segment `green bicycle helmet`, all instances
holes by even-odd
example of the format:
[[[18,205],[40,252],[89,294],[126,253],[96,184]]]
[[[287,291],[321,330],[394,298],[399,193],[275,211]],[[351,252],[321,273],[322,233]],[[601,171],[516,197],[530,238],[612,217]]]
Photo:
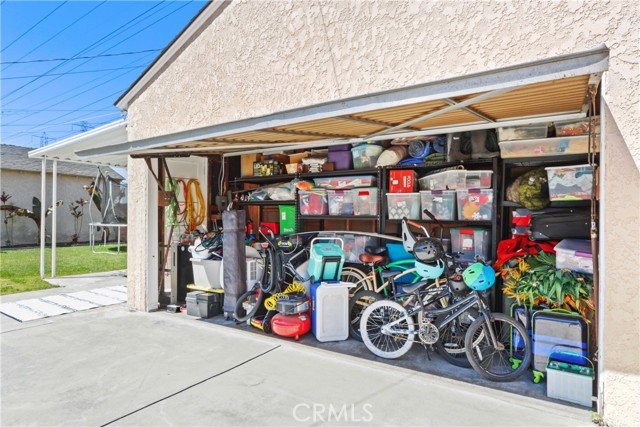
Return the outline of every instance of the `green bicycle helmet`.
[[[421,262],[418,260],[415,261],[415,265],[416,273],[422,277],[428,279],[436,279],[440,277],[444,272],[445,268],[445,264],[443,260],[439,259],[434,262],[430,263]]]
[[[492,287],[495,282],[495,272],[492,267],[479,263],[474,263],[465,269],[463,273],[463,279],[466,285],[470,288],[477,291],[483,291]]]

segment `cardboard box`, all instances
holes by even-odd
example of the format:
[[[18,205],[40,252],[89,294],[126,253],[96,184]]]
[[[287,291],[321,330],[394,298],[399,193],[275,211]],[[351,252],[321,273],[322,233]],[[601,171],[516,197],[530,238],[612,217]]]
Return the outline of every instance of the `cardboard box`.
[[[272,154],[268,155],[261,155],[259,160],[263,162],[267,161],[272,160],[285,164],[292,163],[288,155],[280,154]]]
[[[253,176],[254,170],[253,166],[254,162],[257,162],[260,156],[259,154],[248,154],[244,155],[241,155],[241,177]]]
[[[298,153],[290,154],[289,157],[289,163],[301,163],[303,159],[309,157],[310,153],[306,152],[302,152],[304,153]]]

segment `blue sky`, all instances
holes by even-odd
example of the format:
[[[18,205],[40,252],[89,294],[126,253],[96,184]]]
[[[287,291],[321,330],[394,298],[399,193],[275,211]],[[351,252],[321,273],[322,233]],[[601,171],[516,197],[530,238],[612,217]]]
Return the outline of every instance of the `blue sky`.
[[[51,143],[120,118],[119,110],[113,106],[115,101],[159,54],[201,9],[207,1],[44,1],[0,0],[0,13],[1,143],[37,147],[44,143]]]

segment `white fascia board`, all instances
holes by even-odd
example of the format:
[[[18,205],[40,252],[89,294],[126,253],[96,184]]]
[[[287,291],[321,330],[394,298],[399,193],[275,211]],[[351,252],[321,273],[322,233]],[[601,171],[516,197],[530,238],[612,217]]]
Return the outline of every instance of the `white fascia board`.
[[[158,56],[157,60],[150,65],[121,97],[116,101],[115,106],[121,110],[126,111],[129,107],[132,100],[141,92],[165,69],[166,65],[179,55],[184,47],[188,45],[191,41],[208,21],[215,18],[227,5],[231,3],[231,0],[213,0],[202,11],[166,49]]]
[[[361,113],[368,111],[467,95],[474,93],[493,91],[583,75],[602,73],[608,69],[609,49],[603,45],[595,49],[473,74],[366,95],[328,102],[258,117],[149,138],[109,147],[85,150],[77,153],[80,157],[107,154],[128,154],[147,149],[159,148],[169,144],[180,144],[197,140],[217,138],[236,133],[247,132],[308,121]]]

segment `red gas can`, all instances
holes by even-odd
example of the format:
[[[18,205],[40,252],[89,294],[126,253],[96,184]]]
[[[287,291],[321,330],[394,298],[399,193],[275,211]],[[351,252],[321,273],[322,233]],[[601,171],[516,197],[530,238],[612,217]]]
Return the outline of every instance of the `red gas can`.
[[[273,333],[281,336],[290,337],[294,337],[297,341],[300,336],[306,334],[311,328],[311,317],[307,312],[293,315],[278,314],[273,317],[271,324]]]

